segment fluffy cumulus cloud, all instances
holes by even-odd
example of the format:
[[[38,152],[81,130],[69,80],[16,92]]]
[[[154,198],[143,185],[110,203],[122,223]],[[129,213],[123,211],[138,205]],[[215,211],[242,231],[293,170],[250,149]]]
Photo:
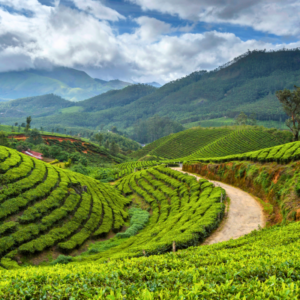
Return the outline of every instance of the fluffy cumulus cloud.
[[[160,0],[127,0],[139,5],[145,10],[154,10],[179,16],[180,18],[211,23],[227,23],[245,26],[249,26],[257,30],[278,35],[300,35],[300,2],[296,0],[211,0]]]
[[[186,75],[196,70],[205,69],[212,69],[251,49],[275,49],[285,47],[292,48],[300,45],[296,43],[287,45],[275,45],[255,40],[243,41],[232,33],[223,33],[216,31],[209,31],[202,33],[189,33],[189,27],[174,27],[167,23],[148,16],[141,16],[132,20],[137,26],[129,33],[118,34],[116,23],[129,18],[95,0],[67,0],[73,4],[68,6],[57,0],[48,1],[28,0],[0,0],[0,72],[33,68],[48,68],[56,65],[77,68],[88,71],[95,76],[105,79],[119,78],[124,80],[141,82],[156,81],[163,83]],[[142,0],[131,0],[138,3],[145,9],[154,9],[174,14],[179,14],[181,18],[194,19],[202,15],[206,18],[216,18],[232,20],[238,20],[245,12],[249,13],[263,3],[245,0],[243,5],[236,1],[236,10],[232,11],[229,6],[225,9],[221,4],[227,1],[216,0],[206,1],[174,0],[170,1]],[[281,5],[279,0],[273,8],[277,11],[277,6]],[[263,0],[265,9],[270,2]],[[210,8],[211,3],[215,3],[214,9]],[[290,4],[295,6],[295,11],[297,7],[295,2]],[[197,2],[202,2],[202,6]],[[286,13],[283,9],[282,14]]]

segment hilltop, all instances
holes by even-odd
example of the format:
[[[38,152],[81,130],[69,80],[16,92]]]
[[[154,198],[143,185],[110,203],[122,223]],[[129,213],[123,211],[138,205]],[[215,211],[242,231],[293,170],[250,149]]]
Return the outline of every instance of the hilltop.
[[[4,102],[0,104],[1,122],[8,124],[20,123],[20,119],[30,115],[33,117],[33,125],[37,127],[43,126],[44,127],[56,126],[63,127],[79,127],[93,129],[103,124],[102,119],[98,117],[98,112],[109,108],[117,110],[126,105],[135,101],[141,97],[152,93],[157,89],[147,85],[138,84],[129,86],[121,90],[113,90],[77,103],[63,99],[59,96],[52,94],[34,97],[30,97]]]
[[[106,81],[91,78],[86,72],[64,67],[56,67],[48,70],[31,70],[6,72],[0,73],[0,98],[8,100],[27,97],[38,96],[52,93],[73,101],[82,100],[113,89],[121,89],[132,84],[118,80]]]
[[[166,159],[192,160],[195,158],[216,157],[247,152],[286,143],[292,141],[292,134],[287,131],[282,131],[255,126],[232,126],[234,127],[208,128],[197,127],[182,131],[178,133],[167,136],[157,140],[147,145],[141,149],[131,154],[132,158],[147,160],[160,158],[159,160]]]

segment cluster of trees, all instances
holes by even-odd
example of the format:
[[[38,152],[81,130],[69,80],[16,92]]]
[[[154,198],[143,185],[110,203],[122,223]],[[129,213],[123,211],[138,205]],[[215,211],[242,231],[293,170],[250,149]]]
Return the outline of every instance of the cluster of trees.
[[[146,143],[150,143],[164,136],[184,130],[184,128],[181,124],[166,117],[155,116],[145,120],[139,120],[134,126],[134,133],[133,138],[141,143],[145,144]]]
[[[276,95],[278,99],[282,105],[284,112],[290,117],[286,120],[286,124],[290,129],[294,137],[294,141],[298,141],[299,139],[300,123],[300,87],[294,86],[294,91],[289,90],[285,89],[283,90],[277,91]]]
[[[255,114],[250,114],[249,118],[244,112],[241,112],[240,114],[235,117],[235,124],[238,125],[253,125],[253,126],[257,124],[257,122]]]

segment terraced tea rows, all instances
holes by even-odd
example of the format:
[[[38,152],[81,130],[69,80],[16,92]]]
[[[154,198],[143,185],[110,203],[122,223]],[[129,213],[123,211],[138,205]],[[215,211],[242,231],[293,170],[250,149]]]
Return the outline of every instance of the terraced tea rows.
[[[299,235],[300,223],[296,222],[285,226],[274,226],[270,228],[254,232],[238,239],[208,246],[194,247],[174,253],[167,253],[163,255],[106,261],[104,263],[92,261],[38,268],[29,267],[10,271],[0,270],[0,294],[3,299],[110,299],[162,299],[166,300],[181,299],[210,299],[214,300],[227,299],[273,299],[294,300],[299,299],[300,255],[299,251],[300,245]]]
[[[95,255],[92,259],[110,257],[140,256],[144,253],[148,255],[161,253],[170,250],[174,240],[177,248],[185,248],[192,245],[196,245],[211,233],[211,231],[217,227],[223,215],[225,206],[222,202],[226,193],[221,187],[214,187],[214,185],[206,180],[197,181],[193,176],[186,175],[168,168],[161,166],[133,173],[125,177],[117,183],[116,188],[125,195],[135,193],[144,199],[151,207],[152,215],[148,226],[136,236],[130,238],[120,245],[106,252]]]
[[[138,161],[136,162],[130,162],[117,165],[117,166],[121,171],[115,175],[115,179],[117,179],[123,177],[132,173],[135,171],[150,167],[161,164],[161,162],[151,161]]]
[[[261,149],[256,151],[248,152],[240,154],[229,155],[227,156],[215,157],[199,158],[195,156],[194,160],[190,157],[184,158],[189,163],[193,161],[210,162],[222,163],[223,162],[238,160],[245,160],[261,162],[276,162],[285,164],[292,161],[299,160],[300,158],[300,142],[298,141],[268,148]]]
[[[51,165],[27,156],[8,148],[0,147],[0,258],[6,259],[19,254],[30,254],[42,251],[56,245],[61,252],[68,252],[83,244],[87,239],[104,235],[112,229],[116,231],[122,227],[128,214],[122,209],[130,201],[119,194],[116,190],[93,179],[80,174],[57,168]],[[4,264],[1,259],[0,264]]]
[[[270,134],[266,134],[266,132],[259,130],[237,130],[223,138],[217,140],[211,143],[197,151],[191,155],[180,159],[186,161],[210,157],[218,157],[230,155],[243,153],[257,150],[282,144],[284,141],[274,137]]]
[[[195,157],[215,157],[251,151],[283,144],[291,141],[291,135],[287,132],[272,130],[265,130],[249,128],[239,130],[232,128],[193,128],[168,136],[168,138],[163,138],[148,145],[139,151],[143,151],[143,154],[168,159],[174,159],[186,157],[189,159]]]
[[[144,147],[132,153],[130,156],[136,159],[143,157],[148,154],[153,150],[163,144],[170,139],[174,138],[173,137],[173,135],[170,135],[163,137],[149,144],[148,144]]]
[[[189,155],[201,148],[222,137],[228,136],[233,131],[230,129],[219,128],[217,129],[210,129],[196,128],[194,129],[190,129],[180,132],[171,136],[173,137],[162,144],[148,153],[150,155],[154,155],[165,158],[169,159],[173,159]]]

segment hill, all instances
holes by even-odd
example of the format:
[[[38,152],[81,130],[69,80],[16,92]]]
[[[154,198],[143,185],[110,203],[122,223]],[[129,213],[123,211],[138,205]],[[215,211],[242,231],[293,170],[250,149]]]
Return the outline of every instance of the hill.
[[[89,177],[73,172],[61,169],[29,157],[9,148],[0,147],[0,171],[1,175],[0,182],[1,187],[0,196],[0,230],[1,234],[0,243],[0,256],[8,258],[20,255],[19,259],[57,246],[54,251],[63,252],[69,252],[80,246],[88,239],[106,234],[111,230],[121,230],[127,216],[124,207],[129,201],[121,196],[117,191]],[[1,265],[6,264],[1,260]]]
[[[6,266],[9,259],[16,258],[20,261],[27,257],[31,258],[35,255],[46,250],[52,249],[57,255],[62,252],[71,252],[78,248],[87,240],[91,238],[104,237],[112,230],[116,232],[122,228],[128,215],[124,210],[124,206],[133,201],[129,198],[124,198],[117,190],[121,191],[125,195],[136,193],[142,194],[152,212],[149,223],[145,230],[137,236],[126,231],[119,242],[120,246],[114,248],[108,257],[119,256],[137,256],[142,249],[149,254],[153,254],[167,251],[175,239],[178,248],[184,248],[188,245],[195,245],[206,237],[219,223],[224,212],[224,203],[220,203],[221,195],[225,196],[224,190],[204,180],[198,182],[195,178],[162,166],[131,174],[119,182],[116,190],[89,177],[52,166],[6,147],[0,147],[0,170],[1,174],[0,207],[0,260],[0,265]],[[101,251],[98,255],[90,251],[89,256],[101,258],[106,257],[108,253]],[[172,215],[178,221],[174,228]],[[199,231],[199,226],[205,226],[206,230]],[[160,233],[162,225],[166,230]],[[164,197],[168,194],[168,200]]]
[[[253,232],[239,239],[213,245],[191,248],[173,253],[148,257],[127,258],[102,262],[96,261],[91,261],[51,267],[35,268],[30,267],[8,271],[4,270],[0,271],[0,291],[3,298],[22,297],[21,291],[31,298],[55,297],[63,293],[66,298],[99,299],[99,293],[105,298],[123,299],[125,294],[130,299],[179,299],[183,297],[193,299],[199,298],[216,300],[221,299],[245,298],[268,299],[297,299],[299,286],[297,279],[300,275],[299,270],[299,254],[297,250],[300,246],[299,236],[300,222]],[[109,285],[105,284],[109,281]]]
[[[246,152],[283,144],[292,140],[292,135],[288,132],[249,126],[250,127],[236,127],[214,128],[204,128],[198,127],[179,132],[160,139],[131,154],[131,156],[137,159],[146,156],[145,159],[149,156],[155,160],[155,157],[170,159],[192,160],[196,158],[212,157],[216,157]]]
[[[12,99],[29,97],[52,93],[73,101],[82,100],[105,92],[112,89],[120,89],[131,84],[117,80],[115,80],[104,82],[94,79],[84,72],[75,69],[63,67],[57,67],[47,70],[31,70],[6,72],[0,73],[0,97],[8,100]]]
[[[154,92],[156,88],[146,85],[130,85],[122,90],[113,90],[80,102],[75,103],[64,99],[57,95],[51,94],[40,96],[24,98],[0,103],[1,122],[7,124],[13,124],[17,122],[21,124],[23,118],[29,115],[33,116],[33,126],[38,127],[58,127],[62,128],[71,127],[83,127],[91,129],[100,128],[101,124],[107,125],[103,121],[103,119],[98,117],[99,112],[107,108],[118,110],[123,106],[127,104],[135,101],[141,97],[148,95]]]

